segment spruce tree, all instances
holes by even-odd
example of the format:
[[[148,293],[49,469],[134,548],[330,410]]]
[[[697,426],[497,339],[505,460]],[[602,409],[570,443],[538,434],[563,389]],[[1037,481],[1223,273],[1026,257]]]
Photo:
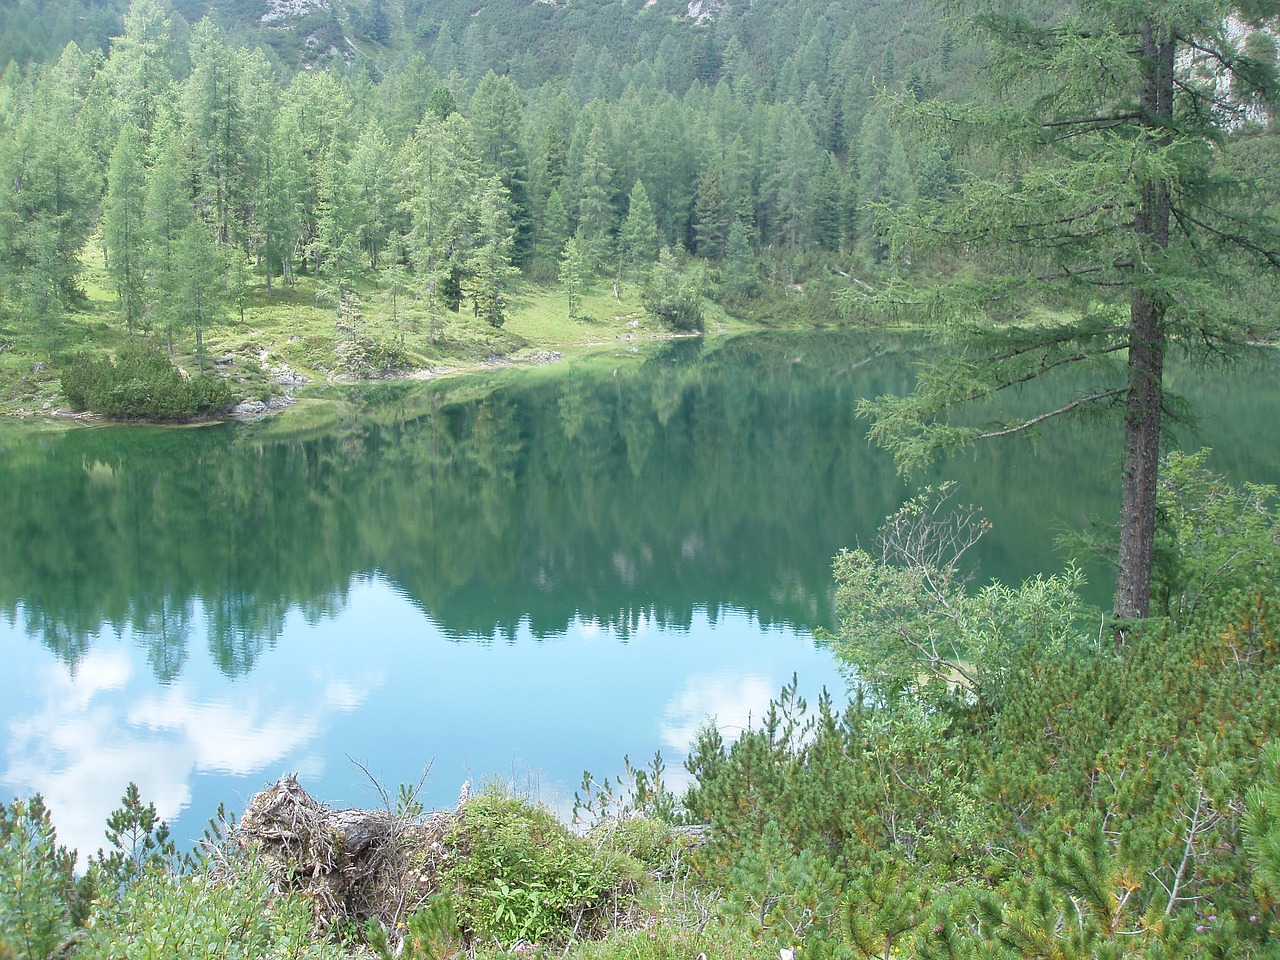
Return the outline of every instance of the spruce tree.
[[[620,233],[620,245],[624,269],[628,272],[644,271],[656,260],[659,246],[656,223],[647,192],[642,181],[637,180],[630,194],[627,215]]]

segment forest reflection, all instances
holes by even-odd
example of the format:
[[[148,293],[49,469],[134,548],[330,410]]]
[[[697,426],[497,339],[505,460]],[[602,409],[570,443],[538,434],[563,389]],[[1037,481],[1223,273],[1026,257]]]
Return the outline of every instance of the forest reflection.
[[[28,438],[0,434],[0,612],[73,666],[103,631],[137,638],[158,680],[169,684],[181,675],[193,642],[203,642],[227,677],[243,676],[278,639],[290,611],[314,623],[343,609],[354,580],[382,576],[458,642],[512,639],[522,627],[538,638],[562,634],[574,619],[602,624],[625,641],[641,620],[686,627],[700,609],[714,621],[721,607],[748,611],[761,622],[808,630],[833,623],[830,558],[842,546],[869,542],[880,519],[911,493],[885,454],[868,446],[856,400],[908,388],[910,340],[819,332],[671,342],[642,356],[413,384],[387,383],[343,389],[319,410],[270,422],[185,429],[101,427]],[[1053,523],[1077,526],[1111,511],[1110,436],[1080,428],[1051,443],[994,445],[938,469],[965,484],[965,496],[989,507],[998,528],[981,555],[982,576],[1024,577],[1062,565],[1052,546]],[[1210,400],[1226,416],[1259,419],[1220,408],[1266,400],[1221,389]]]

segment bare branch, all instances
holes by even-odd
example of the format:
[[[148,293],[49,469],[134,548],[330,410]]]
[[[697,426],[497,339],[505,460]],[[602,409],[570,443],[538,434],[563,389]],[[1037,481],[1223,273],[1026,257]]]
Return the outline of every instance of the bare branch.
[[[974,440],[981,440],[1011,435],[1031,428],[1045,421],[1069,412],[1079,407],[1102,400],[1125,394],[1129,388],[1123,387],[1079,398],[1055,410],[1047,412],[1022,423],[1001,430],[985,432],[975,435]]]

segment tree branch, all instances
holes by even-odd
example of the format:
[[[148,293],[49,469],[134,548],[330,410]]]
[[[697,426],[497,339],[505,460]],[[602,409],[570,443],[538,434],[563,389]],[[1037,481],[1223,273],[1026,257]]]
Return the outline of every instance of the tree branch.
[[[982,440],[1011,435],[1031,428],[1047,420],[1069,412],[1081,406],[1101,400],[1125,394],[1129,388],[1123,387],[1079,398],[1055,410],[1047,412],[1022,423],[1000,430],[981,433],[974,435],[973,440]]]

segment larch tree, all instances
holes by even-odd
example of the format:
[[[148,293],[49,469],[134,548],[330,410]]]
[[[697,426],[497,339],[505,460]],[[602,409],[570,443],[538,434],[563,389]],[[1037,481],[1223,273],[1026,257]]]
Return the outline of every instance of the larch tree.
[[[124,19],[124,33],[112,41],[110,58],[105,69],[111,88],[126,119],[136,125],[148,143],[153,125],[172,89],[171,56],[171,23],[160,0],[132,0]]]
[[[182,137],[173,124],[162,119],[154,128],[153,145],[155,157],[147,176],[144,216],[144,248],[143,269],[147,282],[147,306],[149,315],[164,318],[169,354],[174,353],[174,328],[184,269],[180,263],[179,242],[183,232],[197,220],[190,196],[190,181],[182,150]]]
[[[524,261],[532,249],[533,225],[530,209],[528,163],[521,142],[521,128],[524,112],[516,86],[510,77],[498,77],[490,70],[480,82],[472,99],[470,116],[477,154],[489,173],[497,175],[507,193],[509,206],[516,231],[514,251],[517,261]]]
[[[80,73],[72,64],[81,57],[71,44],[59,63],[36,69],[31,83],[15,94],[0,132],[0,265],[5,293],[29,318],[43,323],[56,321],[79,294],[80,254],[94,221],[100,199],[99,185],[102,172],[91,152],[76,134],[77,111],[85,92],[78,84]]]
[[[559,278],[565,289],[567,297],[567,308],[569,320],[582,319],[581,305],[582,290],[591,272],[588,262],[588,256],[585,244],[578,233],[567,240],[563,247],[563,252],[559,262]]]
[[[227,264],[223,250],[204,223],[194,219],[184,227],[175,239],[175,259],[176,275],[174,281],[175,295],[172,305],[174,320],[179,327],[191,330],[194,335],[196,355],[201,376],[205,370],[204,331],[220,314],[224,305],[227,274]]]
[[[606,158],[605,135],[598,124],[592,132],[586,148],[580,182],[580,195],[578,205],[578,225],[590,255],[596,265],[608,261],[613,241],[612,235],[615,224],[615,213],[612,202],[613,172]]]
[[[146,179],[142,138],[138,128],[128,123],[121,131],[108,166],[107,187],[101,231],[107,253],[108,271],[115,285],[119,307],[130,334],[144,314],[144,267],[146,232]]]
[[[475,243],[467,262],[467,292],[473,304],[475,315],[500,328],[506,319],[506,302],[520,272],[512,263],[516,230],[511,218],[509,197],[500,180],[492,177],[482,188],[479,196]]]
[[[882,397],[863,408],[874,420],[870,435],[893,450],[901,467],[920,465],[938,452],[1035,428],[1056,417],[1114,414],[1123,419],[1122,497],[1114,608],[1119,643],[1125,621],[1150,615],[1161,433],[1167,410],[1164,369],[1167,352],[1228,351],[1241,343],[1246,319],[1233,312],[1221,292],[1256,268],[1280,268],[1280,230],[1257,212],[1243,181],[1220,175],[1221,145],[1235,130],[1262,117],[1277,94],[1276,64],[1248,55],[1239,30],[1280,11],[1274,0],[1231,3],[1214,0],[1077,0],[1040,22],[990,3],[972,18],[994,57],[999,100],[995,107],[903,103],[903,113],[934,133],[948,133],[954,147],[988,152],[960,180],[961,199],[947,204],[924,200],[892,218],[896,244],[909,254],[950,245],[981,261],[980,278],[923,290],[890,283],[880,299],[935,319],[946,343],[907,397]],[[975,418],[970,407],[1069,369],[1079,370],[1082,385],[1033,414]]]
[[[565,244],[570,234],[570,226],[567,212],[560,191],[556,187],[548,196],[543,215],[541,232],[538,239],[539,253],[553,262],[558,261]]]

